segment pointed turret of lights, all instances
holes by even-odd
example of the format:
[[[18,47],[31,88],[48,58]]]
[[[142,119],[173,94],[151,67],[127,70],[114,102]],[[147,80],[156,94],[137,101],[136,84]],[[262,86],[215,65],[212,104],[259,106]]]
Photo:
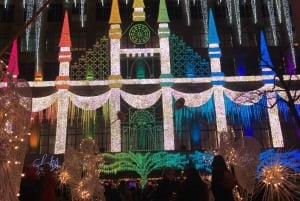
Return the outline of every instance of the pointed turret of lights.
[[[70,35],[69,24],[68,11],[65,11],[63,26],[62,28],[60,41],[59,44],[60,49],[59,56],[58,58],[59,62],[70,62],[71,60],[71,53],[70,49],[71,45],[71,40]]]
[[[221,71],[220,59],[221,55],[221,50],[219,46],[220,41],[218,35],[216,28],[215,22],[213,14],[212,9],[210,9],[209,12],[208,34],[208,57],[209,55],[211,65],[212,81],[213,84],[223,84],[224,82],[224,75]]]
[[[133,7],[134,11],[132,15],[133,19],[133,21],[137,22],[138,21],[145,21],[146,18],[144,10],[145,7],[144,2],[143,0],[134,0],[133,5]]]
[[[112,0],[111,12],[110,14],[109,25],[110,23],[109,35],[110,39],[120,39],[121,37],[122,32],[120,27],[121,21],[121,17],[120,17],[118,1],[116,0]],[[114,48],[113,46],[112,48]]]
[[[17,77],[19,74],[18,59],[17,40],[16,38],[13,42],[13,43],[10,55],[9,60],[7,71],[9,78],[9,79],[12,78],[12,80],[5,80],[7,81],[11,81],[15,82],[17,81]],[[10,77],[11,75],[12,77]]]
[[[70,80],[69,75],[69,63],[71,60],[71,40],[70,35],[69,24],[68,11],[65,11],[63,26],[62,28],[60,41],[59,43],[60,51],[58,55],[58,61],[60,62],[59,71],[59,76],[57,76],[56,81],[65,81]],[[57,84],[56,87],[60,89],[68,88],[68,84],[66,83],[60,83],[62,84]]]
[[[167,9],[165,0],[160,0],[159,8],[159,12],[157,22],[159,23],[159,27],[158,32],[159,37],[169,37],[170,33],[170,28],[169,30],[168,23],[170,22]]]
[[[261,31],[260,34],[260,62],[259,64],[262,70],[262,75],[265,76],[270,75],[272,76],[265,79],[264,78],[264,83],[272,83],[274,82],[273,77],[274,79],[275,72],[272,70],[274,67],[270,57],[266,42],[265,37],[263,31]]]

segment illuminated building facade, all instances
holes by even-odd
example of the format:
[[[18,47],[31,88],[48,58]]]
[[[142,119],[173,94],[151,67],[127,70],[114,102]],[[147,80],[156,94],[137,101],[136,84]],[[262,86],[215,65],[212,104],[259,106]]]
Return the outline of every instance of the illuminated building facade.
[[[28,80],[33,91],[33,115],[31,136],[29,138],[29,153],[64,153],[67,148],[78,148],[82,138],[93,137],[103,152],[176,150],[214,150],[219,148],[222,135],[228,132],[236,141],[244,136],[253,136],[259,141],[263,148],[299,146],[299,135],[291,114],[285,104],[277,104],[271,108],[278,100],[287,98],[280,84],[273,91],[273,80],[274,74],[270,67],[283,67],[286,81],[292,73],[291,92],[297,94],[297,79],[299,58],[300,26],[296,23],[300,17],[296,10],[300,3],[296,0],[257,1],[153,0],[84,0],[78,1],[68,0],[53,0],[22,33],[18,40],[19,48],[19,77]],[[44,5],[45,1],[16,1],[1,1],[0,13],[1,27],[1,47],[3,47],[20,28],[26,19],[30,19],[38,9]],[[294,102],[298,109],[298,101]]]

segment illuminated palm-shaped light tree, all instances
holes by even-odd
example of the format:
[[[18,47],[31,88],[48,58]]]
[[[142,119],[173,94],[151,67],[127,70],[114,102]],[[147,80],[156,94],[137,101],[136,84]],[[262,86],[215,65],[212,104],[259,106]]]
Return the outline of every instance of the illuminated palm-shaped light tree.
[[[149,153],[151,152],[143,153],[126,152],[120,153],[104,153],[103,156],[106,162],[102,167],[101,172],[105,174],[115,174],[119,172],[129,171],[133,171],[140,175],[141,179],[141,185],[143,186],[146,184],[148,176],[152,171],[160,169],[164,167],[173,167],[177,169],[183,169],[188,162],[185,155],[181,155],[180,153],[171,153],[161,151],[163,152]]]

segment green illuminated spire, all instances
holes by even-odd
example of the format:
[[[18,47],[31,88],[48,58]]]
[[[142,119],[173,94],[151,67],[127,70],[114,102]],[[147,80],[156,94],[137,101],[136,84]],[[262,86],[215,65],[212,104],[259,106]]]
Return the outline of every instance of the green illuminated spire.
[[[168,23],[170,22],[167,9],[166,6],[165,0],[160,0],[159,11],[159,13],[157,22],[160,23]]]

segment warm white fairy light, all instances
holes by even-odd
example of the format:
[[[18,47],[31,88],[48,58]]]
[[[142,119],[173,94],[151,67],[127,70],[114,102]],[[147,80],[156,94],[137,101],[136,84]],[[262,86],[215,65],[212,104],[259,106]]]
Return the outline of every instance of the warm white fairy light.
[[[274,5],[273,0],[268,0],[267,3],[268,10],[269,14],[270,23],[272,31],[273,38],[274,42],[274,45],[277,46],[278,44],[276,32],[276,25],[275,16]]]
[[[208,33],[208,13],[207,0],[200,0],[201,6],[202,16],[204,28],[205,33]]]
[[[257,10],[256,5],[257,7],[256,2],[256,0],[251,0],[251,5],[254,21],[255,25],[257,22]]]
[[[275,0],[276,9],[277,13],[276,11],[277,14],[279,23],[282,23],[282,11],[281,13],[282,9],[282,4],[281,0]]]
[[[292,26],[290,14],[290,9],[288,0],[282,0],[283,6],[284,16],[286,28],[288,35],[290,45],[293,62],[294,67],[296,63],[295,60],[295,52],[293,46],[294,43],[293,34]]]
[[[299,189],[296,182],[299,177],[299,175],[291,170],[291,168],[282,165],[278,162],[276,162],[276,163],[269,166],[264,166],[261,175],[258,182],[258,186],[255,193],[260,194],[262,194],[262,201],[277,200],[292,201],[297,200],[296,195],[298,192],[299,194]]]

